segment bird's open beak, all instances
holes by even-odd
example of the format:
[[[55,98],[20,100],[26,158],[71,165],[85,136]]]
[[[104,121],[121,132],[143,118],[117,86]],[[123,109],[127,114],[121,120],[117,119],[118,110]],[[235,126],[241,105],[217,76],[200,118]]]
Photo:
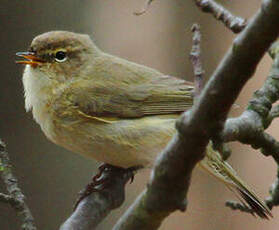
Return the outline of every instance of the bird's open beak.
[[[35,53],[31,52],[17,52],[16,55],[20,57],[25,57],[23,58],[28,59],[26,60],[16,61],[17,64],[25,64],[35,66],[42,64],[44,61],[41,59],[37,57],[36,57]]]

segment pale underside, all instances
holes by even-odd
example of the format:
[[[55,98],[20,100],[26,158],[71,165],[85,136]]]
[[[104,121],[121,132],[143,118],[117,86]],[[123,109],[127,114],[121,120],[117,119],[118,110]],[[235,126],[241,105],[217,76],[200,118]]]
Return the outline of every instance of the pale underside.
[[[165,147],[175,131],[174,126],[175,119],[163,118],[163,115],[162,118],[154,117],[148,117],[131,120],[114,121],[109,124],[102,123],[102,121],[94,120],[79,122],[70,124],[61,128],[56,128],[56,137],[54,141],[58,144],[70,150],[92,158],[98,161],[125,168],[139,165],[147,167],[151,166],[158,153],[162,151]]]

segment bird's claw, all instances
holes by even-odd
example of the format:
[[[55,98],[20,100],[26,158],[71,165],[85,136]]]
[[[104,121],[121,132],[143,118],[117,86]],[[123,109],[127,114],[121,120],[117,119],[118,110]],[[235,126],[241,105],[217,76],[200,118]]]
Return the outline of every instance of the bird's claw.
[[[124,181],[128,181],[130,178],[130,185],[134,180],[134,176],[136,171],[143,167],[138,166],[132,167],[126,169],[118,167],[117,167],[107,164],[104,163],[98,167],[99,172],[94,176],[93,176],[92,180],[83,190],[79,192],[79,196],[76,202],[75,201],[74,210],[75,210],[79,204],[84,198],[88,196],[94,192],[99,192],[105,189],[110,183],[110,182],[114,182],[113,177],[121,175],[121,176],[127,180]]]

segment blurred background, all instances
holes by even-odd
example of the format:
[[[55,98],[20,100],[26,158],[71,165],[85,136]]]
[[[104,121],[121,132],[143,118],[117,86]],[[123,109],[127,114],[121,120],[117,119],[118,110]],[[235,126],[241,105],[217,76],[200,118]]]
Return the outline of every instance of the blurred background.
[[[31,113],[26,114],[24,108],[23,88],[21,80],[23,67],[15,64],[15,52],[26,51],[33,37],[41,33],[52,30],[66,30],[89,34],[101,49],[124,58],[155,68],[166,74],[173,75],[190,80],[193,78],[192,69],[188,56],[191,48],[191,25],[195,22],[201,23],[202,37],[202,58],[206,77],[210,76],[234,39],[234,35],[209,15],[201,13],[190,0],[159,0],[154,2],[148,12],[141,16],[134,16],[133,12],[141,9],[146,0],[83,0],[13,1],[1,0],[1,31],[0,42],[1,46],[0,123],[0,138],[6,142],[17,178],[35,218],[38,229],[56,229],[70,214],[78,192],[87,184],[96,170],[98,163],[81,157],[53,144],[46,139],[39,127],[32,119]],[[226,200],[236,198],[224,186],[202,171],[195,169],[188,197],[189,205],[186,213],[176,212],[166,219],[160,229],[205,229],[209,230],[224,229],[230,230],[239,229],[267,230],[278,229],[279,219],[279,207],[273,210],[274,218],[269,221],[264,221],[238,211],[233,211],[223,206]],[[266,158],[246,145],[232,144],[233,154],[229,161],[239,173],[257,192],[263,198],[268,195],[268,188],[275,178],[276,166],[271,158]],[[135,182],[127,186],[127,197],[124,205],[110,214],[99,227],[100,230],[110,229],[145,186],[150,172],[147,170],[136,175]],[[255,77],[247,84],[237,102],[239,108],[233,109],[231,116],[236,116],[242,112],[253,91],[260,87],[268,73],[271,63],[270,57],[266,56],[259,65]],[[219,1],[236,14],[246,18],[251,17],[260,6],[261,0],[235,1]],[[7,230],[19,229],[20,223],[13,209],[7,205],[0,202],[0,229]],[[278,122],[275,121],[269,131],[279,140]],[[4,192],[3,185],[0,180],[0,191]]]

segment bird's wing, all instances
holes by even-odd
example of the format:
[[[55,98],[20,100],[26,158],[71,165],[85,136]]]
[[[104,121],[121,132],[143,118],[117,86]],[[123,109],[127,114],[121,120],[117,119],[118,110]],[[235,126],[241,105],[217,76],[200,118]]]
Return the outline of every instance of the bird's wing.
[[[73,84],[69,88],[65,90],[64,95],[81,114],[98,118],[107,117],[130,118],[137,118],[150,115],[158,115],[179,113],[184,111],[192,106],[192,92],[193,88],[190,83],[174,77],[166,76],[157,76],[140,84],[136,82],[130,82],[128,83],[124,81],[119,82],[83,80]]]

